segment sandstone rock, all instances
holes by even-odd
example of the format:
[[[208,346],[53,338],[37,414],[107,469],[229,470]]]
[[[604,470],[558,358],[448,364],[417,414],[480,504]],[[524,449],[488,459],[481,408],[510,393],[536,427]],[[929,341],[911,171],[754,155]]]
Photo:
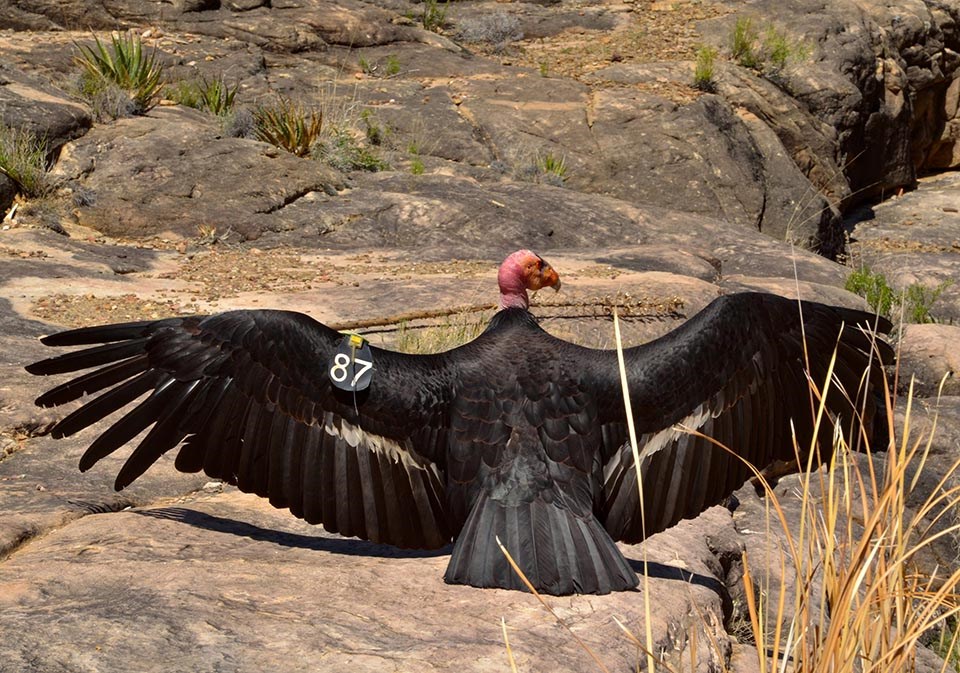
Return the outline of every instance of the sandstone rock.
[[[960,326],[929,324],[914,324],[905,326],[900,343],[900,375],[902,385],[907,386],[910,382],[911,377],[915,377],[915,391],[918,396],[936,396],[940,390],[941,381],[946,377],[942,390],[942,395],[960,396]]]
[[[296,157],[284,151],[256,141],[223,137],[214,117],[185,108],[157,108],[149,116],[117,120],[112,124],[100,126],[65,148],[54,175],[73,181],[94,194],[94,203],[76,208],[73,213],[80,223],[111,235],[142,237],[165,235],[193,237],[200,231],[234,232],[242,239],[257,238],[273,212],[307,193],[319,190],[335,191],[341,184],[339,175],[316,161]]]
[[[960,321],[960,235],[960,214],[957,210],[957,190],[960,180],[955,172],[920,179],[916,190],[859,211],[852,218],[852,241],[850,246],[855,262],[884,275],[889,285],[898,292],[906,292],[911,285],[920,285],[931,318],[943,322]],[[913,320],[908,309],[904,315],[908,322]]]
[[[732,4],[733,14],[700,23],[712,43],[727,51],[735,19],[748,15],[754,18],[758,28],[777,25],[791,39],[804,41],[812,50],[808,61],[775,74],[782,87],[836,132],[839,154],[835,159],[843,168],[854,202],[895,187],[912,184],[931,147],[939,146],[945,120],[943,113],[933,111],[952,82],[957,65],[957,8],[936,3],[915,2],[893,6],[882,3],[839,2],[827,4],[804,0],[787,4],[764,1],[751,4],[749,13]]]
[[[265,670],[281,665],[289,671],[314,671],[317,664],[360,671],[382,670],[385,661],[423,671],[500,670],[507,660],[500,622],[505,620],[512,650],[519,666],[566,671],[596,670],[596,665],[573,638],[578,636],[612,669],[635,668],[638,649],[616,626],[615,617],[636,635],[642,633],[643,599],[635,592],[602,597],[574,597],[548,600],[574,634],[567,633],[529,594],[446,585],[441,580],[447,553],[408,552],[327,535],[284,516],[257,499],[230,491],[220,496],[196,496],[174,505],[118,513],[89,515],[30,544],[5,561],[0,572],[4,665],[24,672],[49,670],[52,665],[107,670],[125,667],[133,656],[142,671]],[[658,656],[683,663],[686,670],[711,670],[723,662],[729,647],[722,625],[720,563],[705,541],[732,534],[729,514],[707,514],[701,530],[679,531],[674,539],[644,546],[651,571],[650,599],[657,608],[654,626]],[[698,660],[691,661],[690,631],[698,630]],[[29,613],[32,629],[10,628]],[[626,553],[639,562],[645,553],[637,548]],[[676,551],[685,554],[681,564],[672,555]]]
[[[939,137],[934,140],[924,161],[924,165],[932,170],[942,170],[960,167],[960,78],[955,78],[949,85],[944,93],[941,114],[937,117],[943,121],[943,130]],[[935,107],[930,111],[936,111]]]
[[[91,127],[91,116],[85,107],[44,81],[26,74],[4,63],[0,63],[0,125],[28,130],[46,142],[49,151],[53,156],[64,143],[81,136]]]
[[[761,123],[740,118],[722,100],[708,96],[681,107],[657,96],[620,89],[598,89],[589,94],[585,87],[541,78],[519,82],[476,80],[466,89],[467,99],[459,108],[479,124],[497,159],[516,175],[536,175],[538,163],[548,154],[566,161],[564,184],[571,189],[611,195],[635,204],[648,204],[718,217],[742,227],[760,230],[775,238],[834,252],[838,249],[837,216],[807,182],[777,140]],[[646,66],[618,65],[594,73],[588,81],[638,82]]]
[[[720,195],[728,191],[727,202],[745,201],[746,217],[735,209],[721,205],[719,216],[741,222],[747,222],[772,237],[816,249],[829,256],[841,248],[836,209],[820,192],[840,201],[847,187],[833,160],[834,146],[828,137],[832,131],[771,84],[732,65],[718,64],[715,85],[720,96],[734,108],[733,115],[725,104],[714,101],[703,109],[712,112],[704,122],[692,124],[702,128],[694,157],[700,154],[720,172],[731,176],[731,184],[723,188],[706,179],[703,190]],[[618,64],[592,72],[586,81],[644,85],[667,79],[678,82],[692,82],[692,72],[686,63],[646,63],[642,64]],[[690,204],[688,192],[674,189],[680,178],[673,182],[674,206],[684,201]],[[729,147],[712,149],[710,138],[729,137]],[[668,129],[661,131],[670,137],[690,135]],[[638,134],[646,141],[658,132],[648,131]],[[718,158],[724,151],[729,153],[729,159]]]
[[[959,10],[942,2],[751,3],[758,19],[787,28],[811,44],[811,59],[766,76],[718,62],[715,95],[694,98],[691,63],[594,62],[577,81],[510,66],[511,57],[487,58],[416,26],[422,5],[399,0],[186,0],[166,3],[17,0],[0,6],[0,25],[46,33],[0,32],[0,118],[34,125],[36,117],[63,145],[54,175],[63,185],[55,206],[72,211],[63,223],[71,238],[34,228],[40,219],[23,212],[0,234],[0,670],[503,670],[508,667],[499,619],[504,616],[520,670],[597,670],[584,650],[528,594],[483,591],[441,583],[446,553],[409,553],[326,534],[203,476],[175,474],[170,455],[131,488],[117,495],[110,488],[122,454],[83,475],[75,471],[79,456],[96,430],[57,442],[40,434],[67,410],[41,410],[31,404],[42,383],[21,368],[48,354],[35,337],[54,328],[37,320],[76,321],[84,306],[103,307],[116,295],[163,301],[170,311],[257,307],[303,310],[329,323],[487,301],[496,261],[521,244],[542,250],[566,274],[560,296],[535,298],[547,330],[587,345],[610,347],[607,317],[576,317],[566,305],[595,306],[600,297],[678,298],[677,307],[624,320],[627,343],[638,343],[666,333],[721,292],[761,289],[862,308],[863,301],[842,289],[849,270],[785,242],[836,250],[837,211],[910,182],[922,168],[954,165]],[[577,597],[550,602],[577,634],[613,669],[636,669],[639,652],[611,618],[641,635],[645,591],[652,604],[656,653],[674,669],[756,671],[757,648],[738,642],[725,629],[742,606],[740,548],[755,560],[778,545],[763,523],[766,503],[746,486],[729,513],[715,508],[624,552],[641,569],[645,554],[649,590],[609,597]],[[323,108],[327,120],[363,133],[367,118],[385,138],[377,148],[395,169],[377,174],[340,174],[250,140],[225,138],[216,119],[189,109],[161,106],[148,116],[89,128],[89,111],[66,96],[77,75],[73,41],[89,39],[88,29],[133,28],[157,45],[171,81],[222,75],[240,86],[240,106],[253,106],[280,93]],[[921,189],[867,209],[853,233],[853,253],[900,286],[960,278],[953,176],[921,180]],[[604,31],[636,28],[629,5],[556,3],[513,5],[528,35],[603,43]],[[914,427],[930,427],[937,414],[938,435],[930,455],[938,471],[955,460],[960,445],[960,397],[917,398]],[[919,371],[930,360],[951,363],[953,338],[925,359],[933,327],[906,328],[904,371]],[[726,17],[701,24],[706,40],[724,48],[742,4]],[[947,287],[935,306],[934,316],[960,319],[960,286]],[[543,176],[536,160],[550,154],[567,162],[565,176]],[[795,476],[777,486],[796,525]],[[494,9],[474,2],[455,3],[450,12],[479,15]],[[954,564],[951,538],[935,549],[933,561]],[[80,309],[49,301],[53,295],[81,296]],[[463,259],[487,259],[489,272],[469,272]],[[396,59],[400,73],[359,65]],[[414,143],[427,171],[410,175]],[[112,319],[107,309],[88,308],[85,320]],[[422,272],[412,264],[443,261],[442,272]],[[675,101],[660,95],[674,84],[683,92]],[[937,486],[929,474],[918,479],[918,490]],[[279,269],[254,262],[275,254]],[[395,325],[373,338],[395,339]]]

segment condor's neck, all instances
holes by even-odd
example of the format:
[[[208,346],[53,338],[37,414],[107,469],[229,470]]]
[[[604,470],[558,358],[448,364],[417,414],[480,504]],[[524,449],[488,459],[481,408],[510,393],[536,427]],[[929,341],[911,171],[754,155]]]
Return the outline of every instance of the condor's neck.
[[[526,308],[512,307],[507,307],[497,312],[492,318],[485,331],[516,325],[524,325],[538,327],[538,320]]]
[[[501,276],[499,280],[500,295],[499,300],[499,305],[501,309],[516,308],[525,310],[529,308],[529,301],[527,292],[522,280],[518,278],[505,278]]]

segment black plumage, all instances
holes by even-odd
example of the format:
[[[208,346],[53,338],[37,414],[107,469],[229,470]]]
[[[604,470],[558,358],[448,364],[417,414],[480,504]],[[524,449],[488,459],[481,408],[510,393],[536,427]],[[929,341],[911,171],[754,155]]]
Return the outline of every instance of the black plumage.
[[[602,593],[634,587],[639,580],[613,541],[638,542],[643,536],[633,456],[629,447],[615,351],[585,349],[548,335],[523,306],[499,311],[483,334],[466,345],[437,355],[409,355],[373,348],[374,375],[368,388],[354,393],[333,387],[328,373],[342,335],[303,314],[270,310],[242,311],[71,330],[42,338],[48,346],[90,346],[27,366],[39,376],[95,369],[40,396],[36,403],[47,407],[98,394],[53,427],[53,437],[68,436],[142,398],[93,442],[79,463],[84,471],[150,427],[119,472],[114,487],[124,489],[167,451],[179,446],[175,467],[185,472],[205,471],[329,531],[409,548],[438,548],[455,541],[445,580],[482,587],[523,588],[493,539],[497,535],[536,587],[547,594]],[[836,377],[854,403],[835,393],[828,398],[832,415],[847,423],[862,408],[869,428],[880,371],[879,361],[893,354],[856,325],[889,331],[890,323],[863,312],[757,293],[723,296],[667,336],[625,352],[634,419],[640,438],[647,536],[721,501],[751,475],[739,459],[676,427],[682,423],[718,440],[758,467],[795,457],[789,426],[792,420],[801,447],[810,445],[812,431],[809,377],[819,385],[838,342]]]

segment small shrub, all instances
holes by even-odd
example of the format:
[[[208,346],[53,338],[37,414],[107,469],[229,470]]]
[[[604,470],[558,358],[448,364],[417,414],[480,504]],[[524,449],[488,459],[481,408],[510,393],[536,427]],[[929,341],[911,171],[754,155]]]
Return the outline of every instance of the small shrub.
[[[694,76],[694,87],[705,92],[715,92],[714,71],[717,52],[713,47],[707,46],[701,46],[697,51]]]
[[[322,114],[313,109],[307,110],[301,105],[281,96],[274,104],[260,107],[253,111],[254,134],[257,139],[272,144],[298,156],[309,156],[311,149],[320,136],[322,129]]]
[[[425,29],[434,32],[440,32],[446,22],[446,16],[449,4],[449,0],[441,4],[438,0],[424,0],[421,18],[421,23]]]
[[[742,16],[736,21],[731,38],[731,56],[741,66],[763,72],[765,76],[775,80],[791,61],[801,61],[809,56],[810,50],[809,46],[801,40],[792,41],[784,30],[769,26],[765,29],[762,42],[760,38],[760,32],[754,25],[752,19]]]
[[[481,43],[489,43],[493,45],[496,52],[502,51],[509,43],[523,39],[524,35],[518,17],[500,11],[492,14],[463,20],[460,25],[459,36],[463,41]]]
[[[865,298],[869,306],[880,315],[889,319],[894,318],[902,306],[904,322],[919,324],[937,322],[931,312],[931,308],[944,290],[953,284],[952,280],[945,281],[934,288],[918,283],[912,284],[900,293],[891,287],[883,274],[871,272],[869,268],[864,267],[851,273],[846,282],[845,288]]]
[[[132,99],[128,91],[113,83],[97,83],[85,77],[81,79],[80,94],[89,102],[95,121],[102,122],[132,116],[138,114],[138,106]]]
[[[93,102],[99,100],[100,94],[114,86],[127,93],[130,104],[127,108],[133,114],[143,114],[157,104],[163,84],[163,65],[158,61],[155,47],[149,54],[144,54],[141,37],[129,33],[123,34],[114,33],[111,37],[111,45],[109,49],[94,35],[95,47],[76,44],[78,52],[74,59],[84,70],[81,80],[80,91]],[[121,111],[120,106],[112,105],[105,108],[108,113],[114,110]],[[112,101],[115,96],[111,95],[107,98]]]
[[[809,47],[801,41],[794,42],[789,39],[785,31],[771,27],[767,29],[763,44],[763,51],[774,72],[778,72],[784,69],[790,61],[799,61],[805,59],[809,54]]]
[[[251,111],[246,108],[240,108],[229,113],[223,117],[223,130],[226,137],[245,138],[255,137],[255,120]]]
[[[345,129],[334,129],[327,140],[317,146],[315,156],[337,169],[343,171],[359,170],[375,172],[389,168],[388,164],[382,160],[367,148],[362,145],[354,135]]]
[[[845,283],[846,289],[865,298],[869,306],[881,316],[890,318],[892,309],[896,295],[895,291],[891,288],[883,274],[871,272],[868,267],[863,267],[852,272]]]
[[[179,81],[174,86],[167,89],[164,93],[164,97],[181,105],[188,107],[199,109],[200,105],[200,98],[199,87],[195,82]]]
[[[741,66],[749,68],[757,68],[761,62],[756,47],[758,33],[750,17],[739,17],[735,24],[731,40],[731,51],[733,59]]]
[[[538,65],[538,70],[541,77],[548,77],[549,73],[549,67],[547,61],[540,61]]]
[[[905,320],[912,323],[921,324],[936,322],[935,318],[931,313],[932,306],[946,288],[953,284],[953,280],[948,280],[933,288],[928,287],[919,283],[914,283],[907,288],[904,295]]]
[[[22,194],[28,197],[41,197],[50,191],[51,187],[48,175],[48,150],[46,141],[28,130],[0,125],[0,170],[16,183]]]
[[[373,77],[387,78],[396,76],[401,71],[401,64],[399,60],[396,56],[391,54],[386,57],[383,63],[379,62],[372,62],[364,56],[358,57],[358,64],[364,74]]]
[[[411,163],[410,170],[412,175],[422,175],[425,170],[425,166],[420,156],[420,146],[416,141],[412,141],[408,144],[407,151],[411,158]]]
[[[380,125],[374,113],[369,109],[365,109],[360,113],[360,118],[364,125],[365,134],[368,141],[371,145],[378,146],[382,145],[389,134],[387,129]]]

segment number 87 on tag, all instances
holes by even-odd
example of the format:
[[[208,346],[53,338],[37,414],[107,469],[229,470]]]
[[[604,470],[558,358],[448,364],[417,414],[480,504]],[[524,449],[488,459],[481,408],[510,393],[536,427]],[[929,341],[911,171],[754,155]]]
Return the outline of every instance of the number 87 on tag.
[[[374,369],[371,349],[367,341],[358,335],[345,335],[338,346],[330,365],[328,372],[331,381],[335,387],[347,391],[357,391],[366,389],[370,384]]]

